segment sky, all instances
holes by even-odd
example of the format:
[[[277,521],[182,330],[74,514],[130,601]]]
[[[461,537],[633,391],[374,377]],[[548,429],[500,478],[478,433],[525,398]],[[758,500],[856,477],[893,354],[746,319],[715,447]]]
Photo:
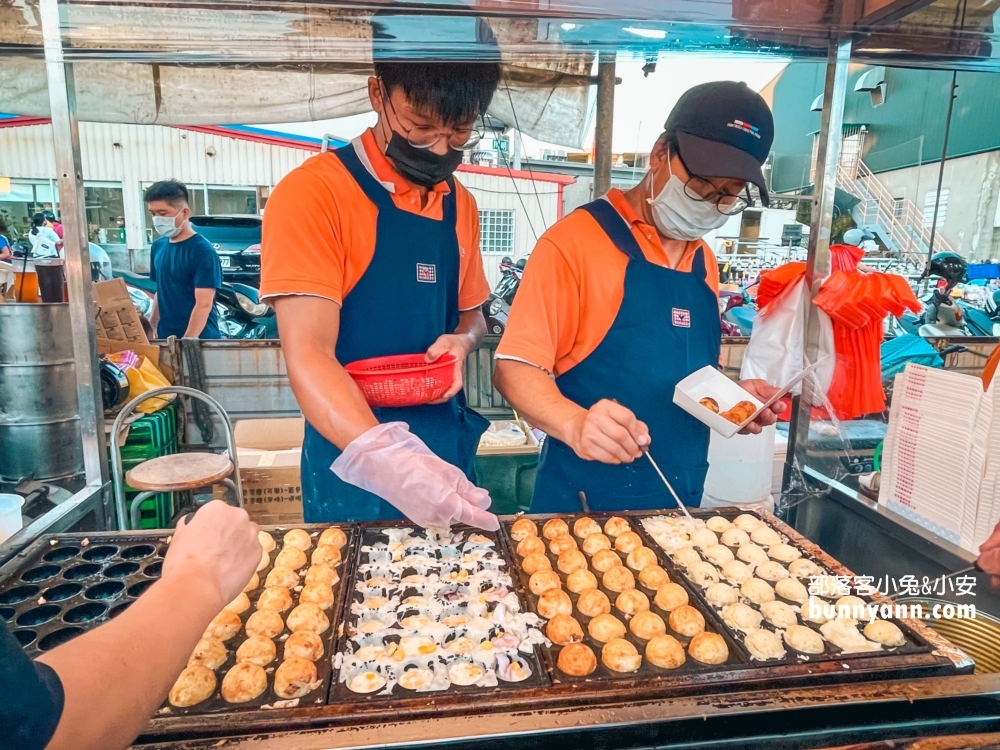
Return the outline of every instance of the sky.
[[[753,90],[760,90],[784,68],[786,62],[742,56],[687,54],[662,54],[657,62],[657,70],[645,78],[642,73],[643,60],[618,57],[616,72],[623,82],[616,87],[612,149],[615,153],[632,152],[647,152],[663,128],[663,124],[677,99],[690,87],[713,80],[738,80],[746,82]],[[355,137],[375,122],[374,112],[345,118],[299,123],[289,123],[260,126],[277,131],[319,137],[328,134],[347,139]],[[541,143],[525,136],[522,153],[538,158],[543,148],[568,149]],[[593,122],[586,140],[588,149],[593,137]]]

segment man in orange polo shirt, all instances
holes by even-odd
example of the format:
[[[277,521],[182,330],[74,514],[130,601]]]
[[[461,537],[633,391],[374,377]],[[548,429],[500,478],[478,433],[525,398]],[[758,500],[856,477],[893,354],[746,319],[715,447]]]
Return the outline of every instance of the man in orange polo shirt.
[[[261,296],[275,306],[290,382],[307,422],[301,463],[305,521],[360,521],[406,517],[423,526],[446,526],[457,522],[498,529],[487,491],[474,487],[476,447],[489,422],[467,407],[462,389],[462,364],[486,331],[480,306],[490,295],[479,251],[479,226],[476,200],[452,177],[464,154],[482,138],[481,122],[499,81],[500,68],[497,62],[455,63],[377,61],[367,89],[378,123],[347,146],[309,159],[280,182],[269,199],[263,224]],[[414,407],[371,408],[343,365],[371,357],[425,352],[429,363],[450,352],[457,360],[453,385],[439,402]]]
[[[527,420],[547,433],[531,508],[539,513],[579,511],[581,492],[592,510],[653,509],[676,504],[648,461],[635,462],[656,439],[653,455],[683,502],[694,507],[700,503],[707,467],[709,429],[671,402],[676,383],[705,365],[718,365],[721,341],[716,260],[701,237],[744,209],[750,200],[748,183],[756,184],[765,206],[769,198],[760,168],[773,140],[773,118],[764,100],[744,84],[717,82],[694,87],[679,99],[650,155],[650,170],[636,187],[624,193],[616,190],[566,216],[541,237],[529,260],[498,351],[494,385]],[[776,391],[761,380],[741,384],[764,401]],[[775,413],[764,409],[749,431],[774,422]]]

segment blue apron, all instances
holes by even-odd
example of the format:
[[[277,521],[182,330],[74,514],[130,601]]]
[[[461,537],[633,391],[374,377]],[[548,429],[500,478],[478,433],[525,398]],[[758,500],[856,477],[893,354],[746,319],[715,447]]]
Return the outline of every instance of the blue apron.
[[[336,155],[378,211],[374,255],[365,273],[343,300],[336,354],[342,365],[370,357],[425,352],[440,335],[453,332],[459,323],[458,293],[460,252],[456,232],[455,186],[449,178],[450,192],[443,197],[443,220],[437,221],[397,208],[390,193],[365,168],[351,144],[337,150]],[[301,467],[305,522],[348,522],[403,518],[399,511],[375,495],[339,480],[329,467],[342,452],[306,422]],[[462,392],[445,404],[397,408],[372,408],[378,422],[403,421],[442,459],[458,467],[475,483],[475,452],[488,421],[468,408]]]
[[[686,376],[707,365],[718,365],[721,337],[717,299],[707,284],[703,249],[697,249],[690,274],[649,263],[626,222],[607,200],[598,200],[580,208],[589,213],[618,249],[629,258],[624,281],[624,298],[613,325],[597,348],[585,359],[555,380],[562,394],[586,409],[602,399],[615,399],[648,425],[652,440],[650,452],[686,506],[699,506],[708,467],[709,428],[672,403],[675,385]],[[614,465],[581,459],[564,443],[551,437],[545,439],[531,506],[531,513],[573,513],[581,510],[579,491],[585,492],[589,507],[595,511],[639,510],[677,507],[674,500],[645,457],[628,464]]]

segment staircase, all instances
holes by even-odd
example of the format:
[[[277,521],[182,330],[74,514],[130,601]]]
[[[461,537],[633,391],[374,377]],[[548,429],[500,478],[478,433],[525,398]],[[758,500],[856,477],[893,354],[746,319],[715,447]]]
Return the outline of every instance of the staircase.
[[[930,242],[931,228],[925,225],[923,212],[911,201],[905,198],[897,200],[860,159],[853,159],[838,166],[837,186],[860,201],[853,211],[853,215],[858,225],[876,235],[888,249],[910,264],[921,270],[925,267]],[[953,251],[938,229],[934,239],[934,252]]]

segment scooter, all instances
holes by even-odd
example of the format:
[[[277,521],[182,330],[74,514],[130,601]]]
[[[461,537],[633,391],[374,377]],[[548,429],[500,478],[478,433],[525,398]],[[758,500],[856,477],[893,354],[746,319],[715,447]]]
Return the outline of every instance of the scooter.
[[[243,339],[278,339],[277,322],[273,309],[260,301],[258,289],[239,283],[225,284],[216,293],[216,308],[219,314],[219,327],[224,337]]]
[[[489,298],[481,307],[486,321],[488,334],[502,335],[505,330],[509,312],[521,280],[526,260],[521,259],[514,263],[510,257],[504,256],[500,263],[501,277]]]
[[[758,312],[752,304],[746,288],[738,292],[720,291],[720,301],[723,335],[749,337],[752,333],[754,321]],[[735,331],[733,334],[728,331]]]
[[[250,286],[237,283],[230,284],[224,282],[221,288],[217,291],[215,303],[220,331],[224,338],[237,339],[263,339],[278,338],[277,323],[273,309],[260,302],[258,290]],[[115,271],[113,275],[124,280],[127,286],[134,305],[141,316],[145,317],[151,312],[152,304],[151,296],[156,292],[156,284],[146,276],[125,271]]]

